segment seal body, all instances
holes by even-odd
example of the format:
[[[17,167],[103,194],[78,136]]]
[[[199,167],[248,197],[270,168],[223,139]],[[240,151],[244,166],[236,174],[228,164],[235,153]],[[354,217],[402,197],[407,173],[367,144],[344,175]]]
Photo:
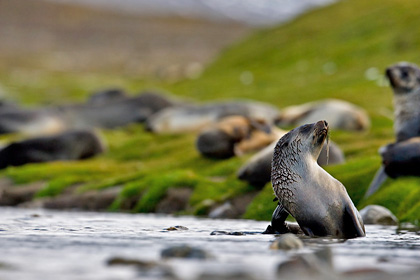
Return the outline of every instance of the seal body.
[[[313,236],[330,236],[342,238],[352,238],[364,236],[366,232],[360,215],[349,196],[343,184],[334,178],[318,165],[316,161],[320,153],[328,132],[328,125],[324,120],[316,123],[304,125],[294,129],[281,138],[276,145],[273,156],[271,178],[274,192],[279,201],[279,205],[273,215],[272,226],[274,230],[281,228],[288,214],[294,217],[306,235]]]
[[[379,152],[382,158],[382,162],[386,175],[392,178],[396,178],[402,176],[420,176],[420,137],[414,137],[407,140],[393,143],[381,148]]]
[[[320,119],[324,119],[328,121],[330,129],[336,129],[352,131],[361,131],[369,129],[370,125],[370,119],[365,110],[353,104],[343,100],[333,99],[326,99],[324,100],[316,101],[294,106],[287,107],[282,110],[278,123],[280,125],[294,125],[298,126],[309,123],[313,123]]]
[[[241,180],[246,181],[255,187],[260,188],[264,187],[271,179],[271,164],[275,148],[277,141],[275,141],[257,153],[253,156],[241,167],[237,173],[237,177]],[[330,140],[328,144],[324,143],[323,147],[317,161],[320,166],[339,164],[345,162],[345,158],[344,154],[338,145],[331,141]],[[284,132],[281,136],[285,134]]]
[[[0,150],[0,169],[10,166],[20,166],[29,163],[34,163],[54,161],[65,160],[77,160],[89,158],[101,153],[105,150],[104,146],[101,140],[94,132],[82,130],[76,130],[50,136],[34,138],[18,142],[13,142]]]
[[[405,62],[401,62],[386,68],[386,75],[389,80],[394,93],[394,128],[397,140],[398,141],[402,141],[412,137],[420,136],[420,69],[414,64]]]

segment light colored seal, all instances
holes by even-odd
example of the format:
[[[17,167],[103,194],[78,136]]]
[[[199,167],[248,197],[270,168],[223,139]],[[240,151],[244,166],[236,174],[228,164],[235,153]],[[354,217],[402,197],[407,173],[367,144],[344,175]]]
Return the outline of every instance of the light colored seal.
[[[326,99],[307,103],[300,105],[292,106],[282,109],[278,124],[281,126],[284,125],[292,125],[299,126],[308,123],[313,123],[320,119],[324,119],[328,122],[331,129],[336,129],[354,131],[360,131],[367,130],[370,126],[370,119],[365,110],[353,104],[343,100],[333,99]]]
[[[381,147],[379,151],[383,160],[383,164],[377,172],[365,194],[365,199],[377,191],[389,175],[394,178],[400,176],[399,173],[404,175],[411,174],[419,174],[420,172],[412,172],[417,169],[415,165],[418,161],[419,153],[416,149],[416,141],[399,145],[398,142],[403,142],[410,138],[420,136],[420,70],[417,65],[406,62],[400,62],[387,68],[386,73],[394,93],[394,129],[397,143]],[[402,152],[408,154],[400,154]],[[412,157],[409,159],[404,157]]]
[[[240,100],[238,101],[229,101],[210,103],[199,105],[190,105],[167,108],[155,114],[148,118],[146,123],[147,129],[155,133],[181,133],[189,131],[195,131],[217,122],[225,117],[235,115],[244,116],[253,119],[258,119],[263,120],[268,124],[272,125],[279,116],[279,110],[269,104],[254,101],[244,100]]]
[[[270,230],[274,232],[284,232],[287,227],[284,222],[289,214],[293,216],[305,234],[311,236],[329,236],[341,238],[352,238],[365,236],[364,222],[349,196],[343,184],[334,178],[318,165],[316,161],[328,134],[328,125],[326,121],[320,121],[316,123],[304,125],[294,129],[280,139],[275,148],[272,164],[272,173],[271,178],[274,192],[280,203],[274,212]]]

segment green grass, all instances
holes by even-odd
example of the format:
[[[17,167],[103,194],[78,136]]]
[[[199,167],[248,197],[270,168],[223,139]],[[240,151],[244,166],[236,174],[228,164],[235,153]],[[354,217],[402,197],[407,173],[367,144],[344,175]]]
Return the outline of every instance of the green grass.
[[[84,100],[90,91],[110,85],[123,87],[134,92],[147,88],[155,88],[173,93],[178,96],[200,101],[231,98],[248,98],[266,102],[280,107],[326,98],[340,98],[356,104],[366,109],[372,120],[372,129],[365,133],[356,133],[332,131],[331,137],[344,151],[348,161],[343,165],[328,167],[328,171],[346,186],[350,195],[359,207],[372,203],[380,204],[390,208],[401,220],[414,222],[420,218],[420,180],[416,178],[405,178],[387,181],[385,185],[367,201],[363,201],[363,195],[381,162],[377,152],[379,147],[393,140],[392,120],[387,116],[392,110],[392,94],[390,88],[383,84],[382,73],[387,66],[402,60],[420,63],[420,28],[420,10],[416,0],[393,1],[389,0],[354,0],[340,2],[330,6],[310,12],[284,25],[258,31],[227,49],[208,67],[200,78],[171,84],[156,80],[144,80],[105,73],[55,73],[39,72],[37,78],[22,84],[6,71],[0,71],[0,83],[12,90],[15,99],[29,105]],[[103,132],[110,150],[98,158],[81,162],[39,164],[7,169],[0,174],[11,178],[18,184],[34,181],[47,181],[47,186],[38,195],[57,195],[67,187],[77,183],[80,191],[123,185],[123,190],[111,210],[118,210],[125,198],[138,196],[139,200],[133,211],[147,212],[152,210],[169,187],[189,187],[194,190],[190,202],[192,209],[191,213],[205,214],[211,204],[251,190],[251,187],[235,178],[235,173],[247,157],[219,161],[201,158],[194,148],[195,134],[175,135],[155,135],[145,132],[141,126],[135,125],[118,130]],[[268,184],[249,206],[244,218],[269,220],[275,207],[272,189]],[[374,80],[365,79],[365,72],[374,66],[381,74]],[[245,85],[239,80],[244,71],[253,74],[253,83]],[[32,92],[45,92],[44,96]]]

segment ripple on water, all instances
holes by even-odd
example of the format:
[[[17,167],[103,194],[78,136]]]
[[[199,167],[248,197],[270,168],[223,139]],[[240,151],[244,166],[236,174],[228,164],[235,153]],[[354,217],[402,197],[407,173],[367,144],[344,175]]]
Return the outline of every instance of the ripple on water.
[[[284,252],[280,250],[270,250],[269,246],[276,236],[255,234],[264,230],[269,222],[241,220],[221,220],[199,219],[192,217],[172,217],[168,216],[106,213],[64,212],[10,208],[0,208],[0,262],[16,268],[12,270],[0,269],[0,279],[63,279],[63,275],[68,279],[146,279],[144,273],[139,276],[138,270],[124,266],[108,266],[107,261],[112,258],[121,257],[145,262],[164,263],[170,266],[177,277],[181,279],[194,279],[203,273],[244,273],[254,276],[258,279],[274,279],[276,266],[293,256],[296,252]],[[306,248],[297,252],[310,252],[326,246],[331,247],[334,256],[333,261],[336,270],[343,271],[364,268],[374,268],[395,273],[408,271],[420,266],[420,237],[415,231],[397,232],[397,227],[371,226],[366,226],[367,237],[345,240],[322,238],[302,238]],[[161,250],[178,245],[186,245],[203,250],[215,258],[206,260],[161,259]],[[210,235],[214,232],[249,232],[253,234],[235,235]],[[188,230],[166,230],[179,225],[184,226]],[[149,274],[149,279],[160,279]]]

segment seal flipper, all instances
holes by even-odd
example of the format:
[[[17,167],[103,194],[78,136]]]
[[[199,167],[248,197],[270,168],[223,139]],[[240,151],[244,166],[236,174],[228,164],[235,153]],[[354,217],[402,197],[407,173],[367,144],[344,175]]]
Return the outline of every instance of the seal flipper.
[[[360,216],[354,206],[347,205],[344,210],[343,217],[343,230],[342,234],[344,238],[350,238],[363,237],[367,234],[365,234],[365,230],[362,218]]]
[[[386,173],[385,172],[385,167],[382,165],[378,171],[376,172],[375,176],[370,185],[364,196],[365,200],[367,198],[377,191],[387,178],[388,177]]]
[[[279,233],[281,233],[279,234],[291,232],[290,231],[285,222],[285,221],[289,214],[283,206],[279,203],[278,204],[278,205],[274,211],[272,217],[271,223],[263,233],[264,234],[274,234]]]

